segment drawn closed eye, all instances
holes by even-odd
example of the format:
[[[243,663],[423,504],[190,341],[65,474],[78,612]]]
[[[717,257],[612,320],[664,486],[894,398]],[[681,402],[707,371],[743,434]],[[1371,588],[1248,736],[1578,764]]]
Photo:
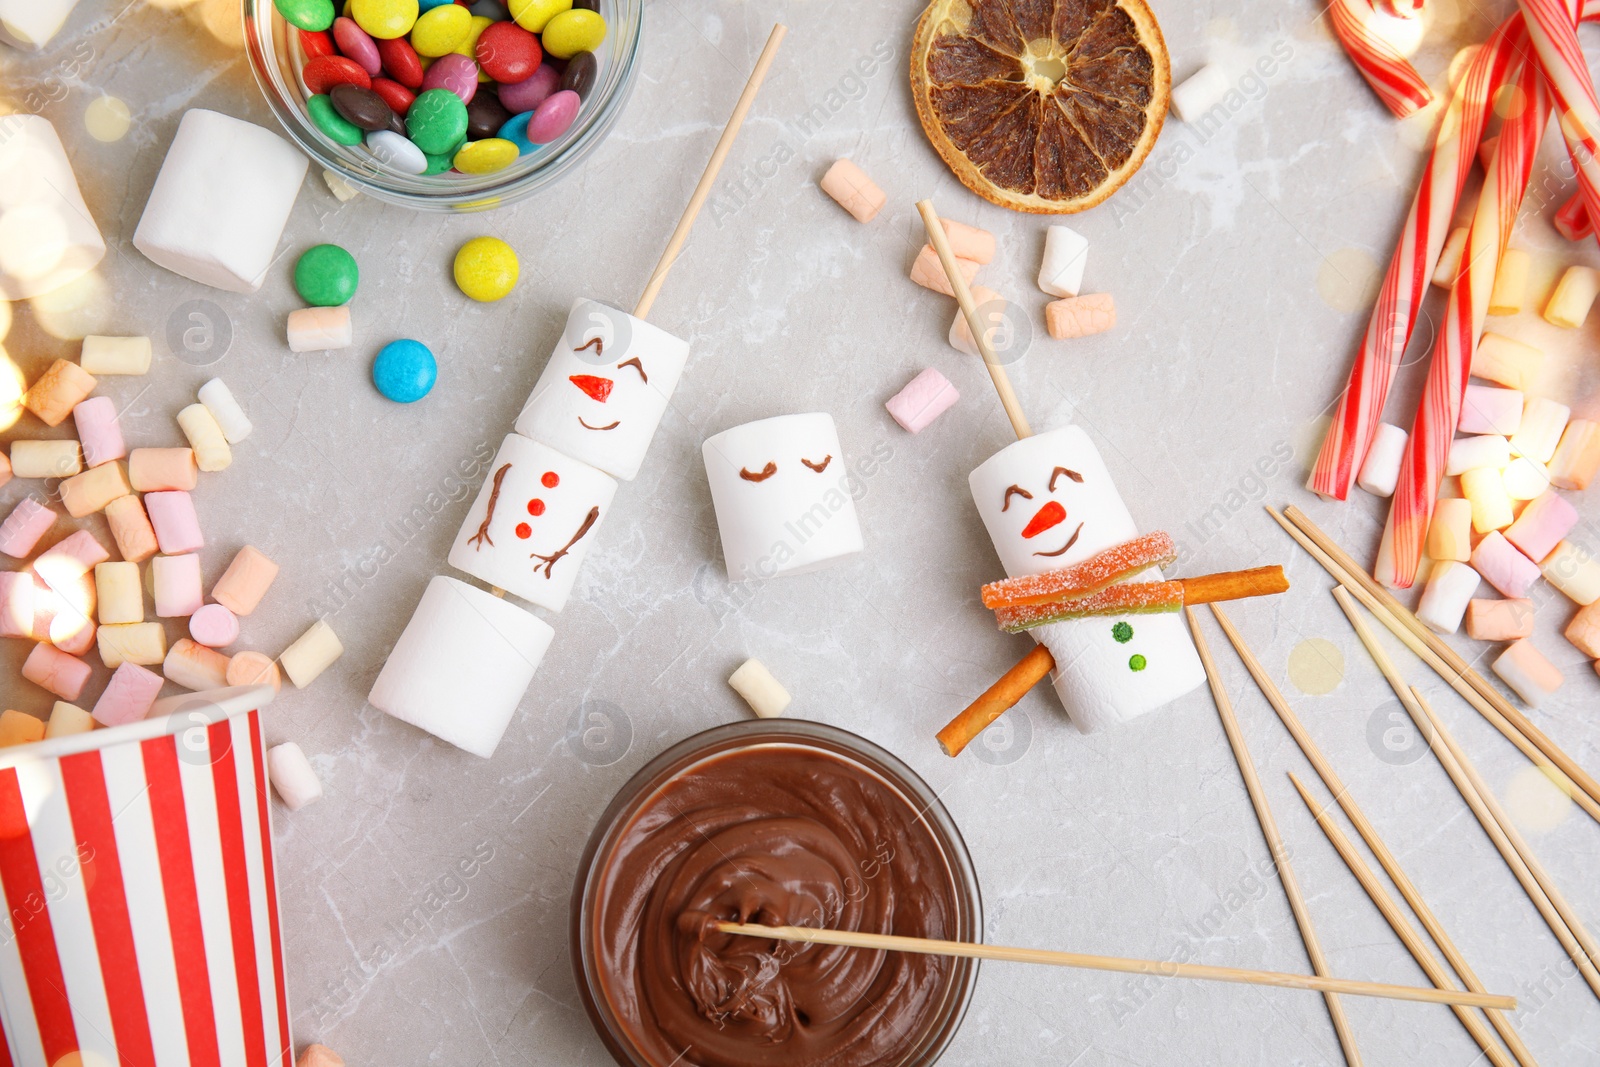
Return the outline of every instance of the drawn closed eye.
[[[603,356],[604,343],[602,337],[596,336],[573,350],[577,352],[585,351],[591,347],[595,349],[597,356]]]
[[[631,366],[636,370],[643,381],[647,384],[649,380],[640,360],[638,357],[633,357],[618,364],[618,369]]]
[[[1029,500],[1033,499],[1033,494],[1015,484],[1008,487],[1005,491],[1002,508],[1002,512],[1008,510],[1013,494]]]
[[[745,480],[759,483],[773,476],[777,471],[776,462],[770,461],[758,472],[753,472],[746,468],[741,468],[740,476]]]
[[[802,457],[801,461],[804,466],[817,473],[822,473],[830,464],[833,457],[829,453],[819,462],[814,462]]]
[[[1048,484],[1049,492],[1055,492],[1057,482],[1060,477],[1065,476],[1074,483],[1083,483],[1084,479],[1082,475],[1075,471],[1058,465],[1053,471]]]

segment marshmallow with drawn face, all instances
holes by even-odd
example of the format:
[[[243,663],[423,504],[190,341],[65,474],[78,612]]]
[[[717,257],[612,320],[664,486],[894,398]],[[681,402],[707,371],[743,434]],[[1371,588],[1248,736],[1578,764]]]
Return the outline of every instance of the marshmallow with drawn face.
[[[448,556],[450,565],[532,603],[558,612],[563,608],[618,485],[605,473],[515,433],[507,436]]]
[[[1080,428],[1071,427],[1031,436],[1002,450],[970,474],[968,485],[1008,577],[1037,573],[1068,566],[1136,536],[1138,532],[1095,446]],[[1049,649],[1056,663],[1054,685],[1073,722],[1086,733],[1148,713],[1200,686],[1206,676],[1186,627],[1178,613],[1070,620],[1032,629],[1030,633]],[[1134,580],[1159,580],[1159,573],[1151,569]]]
[[[592,300],[575,301],[565,327],[542,374],[515,425],[516,431],[625,481],[635,477],[687,362],[689,343],[629,314]]]
[[[833,420],[826,412],[780,416],[736,426],[705,440],[702,450],[721,538],[726,569],[731,581],[807,572],[864,549],[851,491],[852,481]]]

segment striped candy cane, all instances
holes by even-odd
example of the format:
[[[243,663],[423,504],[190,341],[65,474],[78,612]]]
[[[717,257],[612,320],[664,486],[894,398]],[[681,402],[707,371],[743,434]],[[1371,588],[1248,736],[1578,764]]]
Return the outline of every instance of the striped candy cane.
[[[1553,226],[1566,240],[1576,242],[1595,233],[1594,227],[1589,218],[1583,199],[1583,191],[1579,189],[1553,215]]]
[[[1600,103],[1577,37],[1576,24],[1583,6],[1581,0],[1519,0],[1529,36],[1538,55],[1548,85],[1560,110],[1560,125],[1577,173],[1579,191],[1589,219],[1600,218],[1600,140]]]
[[[1329,11],[1333,28],[1354,65],[1388,108],[1399,118],[1407,117],[1432,102],[1433,93],[1421,76],[1403,55],[1377,32],[1372,24],[1376,14],[1370,0],[1332,0]]]

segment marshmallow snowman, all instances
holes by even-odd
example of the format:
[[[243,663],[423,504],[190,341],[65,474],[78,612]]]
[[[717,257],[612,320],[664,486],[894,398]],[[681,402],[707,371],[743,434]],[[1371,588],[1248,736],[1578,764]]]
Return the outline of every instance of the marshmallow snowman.
[[[603,472],[547,446],[512,433],[505,438],[485,482],[458,533],[448,559],[450,565],[532,603],[558,612],[564,607],[587,552],[617,489],[616,481]]]
[[[734,427],[705,440],[702,450],[722,543],[727,576],[734,581],[803,573],[864,549],[850,488],[849,473],[833,420],[826,412],[779,416]]]
[[[581,299],[574,302],[562,334],[516,424],[515,430],[624,481],[636,477],[654,434],[686,366],[689,344],[642,320],[593,300]]]
[[[1138,531],[1093,443],[1079,427],[1069,427],[1029,437],[1005,448],[976,469],[968,478],[972,496],[1009,578],[1062,568],[1137,536]],[[1179,613],[1078,619],[1037,627],[1028,632],[1049,649],[1057,665],[1052,684],[1078,729],[1091,732],[1149,713],[1204,683],[1205,672]],[[1132,580],[1153,582],[1161,577],[1152,568]]]

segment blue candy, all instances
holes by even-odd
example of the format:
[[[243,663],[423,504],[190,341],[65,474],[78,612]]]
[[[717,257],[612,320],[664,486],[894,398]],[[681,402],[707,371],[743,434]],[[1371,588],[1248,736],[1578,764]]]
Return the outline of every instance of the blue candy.
[[[384,397],[399,403],[410,403],[421,399],[430,392],[437,379],[437,366],[434,356],[426,346],[416,340],[402,339],[390,343],[381,350],[372,365],[372,377],[375,386]]]
[[[528,139],[527,131],[534,112],[525,112],[512,116],[499,130],[497,136],[515,143],[519,149],[519,153],[525,155],[540,147]]]
[[[419,0],[419,13],[426,12],[434,8],[443,6],[454,2],[454,0]]]

